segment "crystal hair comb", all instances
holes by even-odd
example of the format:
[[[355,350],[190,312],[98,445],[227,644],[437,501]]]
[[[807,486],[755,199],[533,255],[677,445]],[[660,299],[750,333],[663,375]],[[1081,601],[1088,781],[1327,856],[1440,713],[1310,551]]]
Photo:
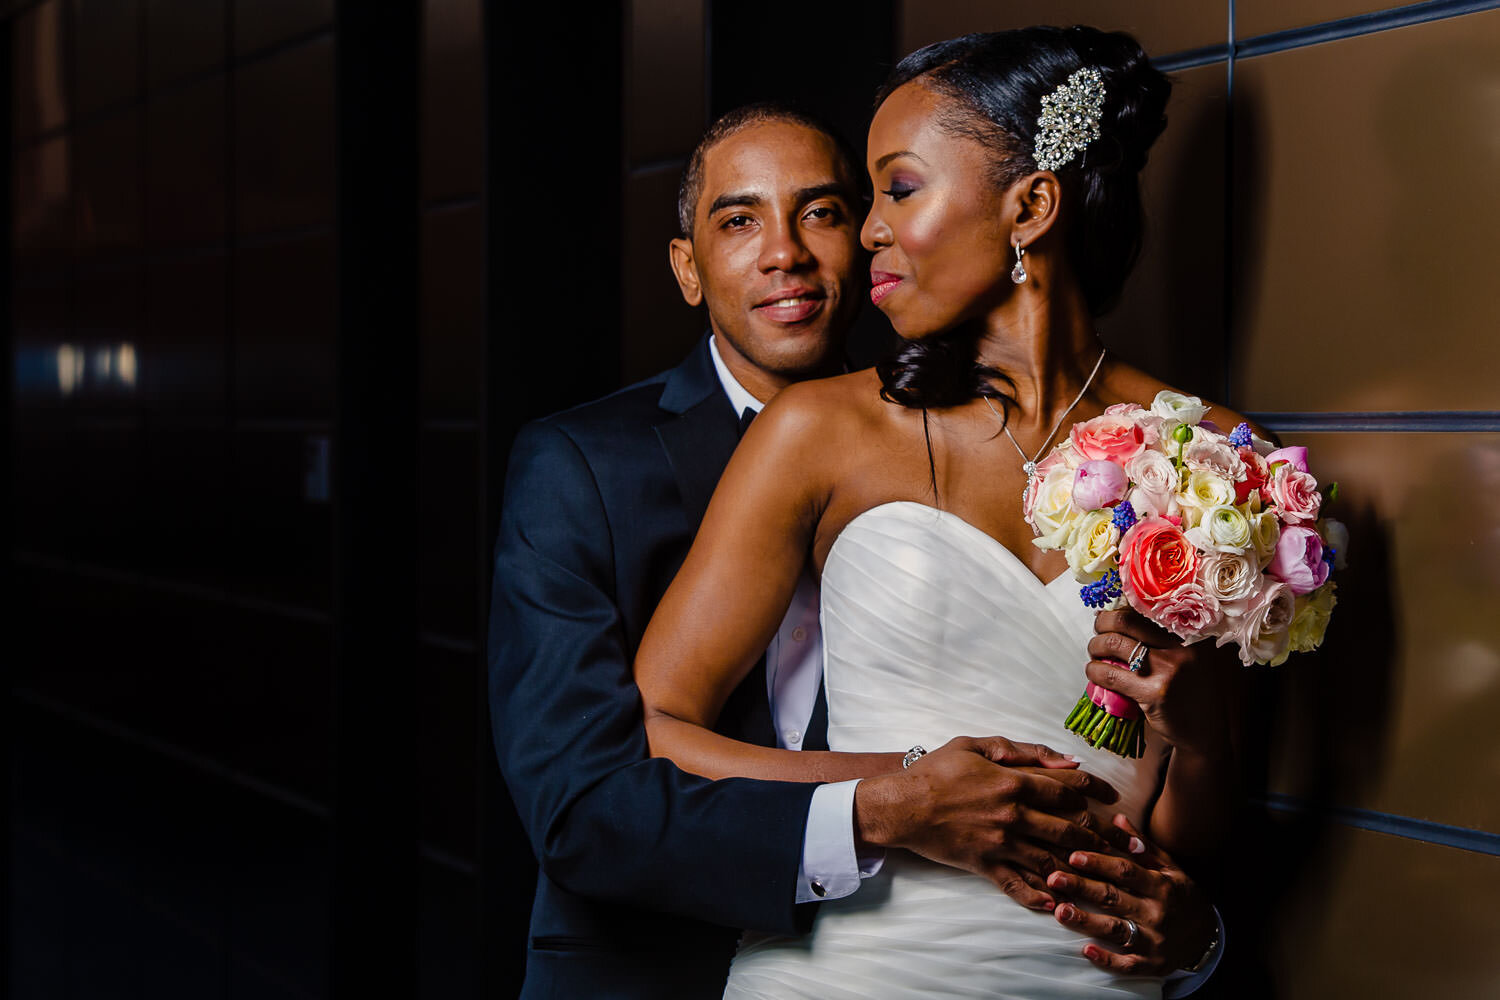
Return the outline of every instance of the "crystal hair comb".
[[[1042,99],[1042,112],[1037,121],[1037,131],[1033,155],[1037,167],[1042,170],[1056,170],[1069,162],[1093,140],[1099,138],[1103,104],[1106,92],[1100,73],[1092,67],[1086,67],[1073,73],[1068,80]]]

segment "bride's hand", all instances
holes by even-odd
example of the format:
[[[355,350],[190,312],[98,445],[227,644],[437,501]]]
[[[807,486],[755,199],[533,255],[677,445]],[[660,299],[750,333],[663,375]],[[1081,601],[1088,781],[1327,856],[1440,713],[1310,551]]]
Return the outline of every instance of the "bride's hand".
[[[1014,743],[1002,738],[977,739],[960,736],[915,762],[909,769],[862,780],[856,788],[854,814],[857,839],[866,846],[903,848],[939,863],[985,876],[1018,903],[1032,909],[1051,910],[1056,902],[1046,888],[1046,878],[1072,850],[1105,851],[1112,845],[1128,846],[1129,835],[1097,820],[1087,809],[1087,798],[1109,804],[1119,797],[1114,787],[1077,767],[1077,762],[1039,744]]]
[[[1229,684],[1239,664],[1230,649],[1217,649],[1207,640],[1187,646],[1170,632],[1131,609],[1098,613],[1095,621],[1096,634],[1087,645],[1091,659],[1085,671],[1091,682],[1137,701],[1154,731],[1179,750],[1191,750],[1212,758],[1224,757],[1229,747]],[[1144,646],[1145,657],[1137,674],[1125,667],[1134,651]]]
[[[1082,952],[1095,965],[1123,974],[1161,975],[1195,965],[1203,958],[1217,932],[1218,920],[1210,903],[1188,875],[1159,848],[1140,838],[1146,850],[1128,857],[1084,851],[1077,852],[1068,860],[1074,872],[1057,871],[1048,876],[1046,886],[1067,900],[1054,908],[1054,917],[1065,926],[1110,945],[1115,951],[1090,942]],[[1115,816],[1115,825],[1135,838],[1141,836],[1123,815]],[[1091,913],[1070,901],[1085,903],[1103,912]]]

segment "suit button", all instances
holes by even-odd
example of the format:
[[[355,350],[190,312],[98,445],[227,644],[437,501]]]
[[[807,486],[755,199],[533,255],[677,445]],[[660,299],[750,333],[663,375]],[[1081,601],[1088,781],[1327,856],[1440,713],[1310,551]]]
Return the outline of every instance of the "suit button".
[[[785,739],[788,745],[795,745],[800,743],[802,739],[802,733],[798,730],[792,729],[785,732]]]
[[[821,898],[825,898],[827,890],[824,885],[817,879],[810,880],[810,887],[815,896]]]
[[[807,636],[807,629],[801,626],[797,626],[793,630],[791,634],[794,641],[801,642],[805,640]]]

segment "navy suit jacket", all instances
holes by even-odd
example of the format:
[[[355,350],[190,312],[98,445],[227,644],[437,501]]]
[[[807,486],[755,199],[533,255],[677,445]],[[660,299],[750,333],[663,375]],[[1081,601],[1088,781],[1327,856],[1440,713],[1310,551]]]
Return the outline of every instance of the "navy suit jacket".
[[[788,934],[806,930],[811,908],[794,904],[804,827],[814,785],[734,779],[713,782],[683,773],[667,760],[649,758],[631,663],[645,627],[687,552],[718,479],[738,440],[737,418],[719,384],[705,338],[679,367],[602,399],[525,426],[512,450],[497,548],[489,642],[490,708],[498,760],[539,863],[523,998],[720,997],[739,927]],[[744,682],[720,718],[719,731],[761,744],[774,744],[762,670]]]

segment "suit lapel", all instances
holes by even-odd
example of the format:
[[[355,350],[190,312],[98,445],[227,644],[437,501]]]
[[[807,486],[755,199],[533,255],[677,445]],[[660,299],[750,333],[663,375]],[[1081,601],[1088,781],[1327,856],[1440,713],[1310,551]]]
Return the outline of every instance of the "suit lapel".
[[[688,522],[696,529],[704,514],[715,487],[738,442],[738,421],[714,371],[705,336],[691,356],[670,373],[659,406],[673,415],[658,425],[656,430],[677,482]]]

